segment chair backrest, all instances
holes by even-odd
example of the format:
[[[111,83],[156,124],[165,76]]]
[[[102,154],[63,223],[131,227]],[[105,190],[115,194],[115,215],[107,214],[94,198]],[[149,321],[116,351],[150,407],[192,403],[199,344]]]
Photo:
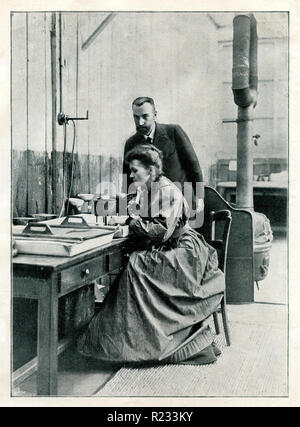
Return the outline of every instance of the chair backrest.
[[[232,219],[231,212],[228,210],[220,210],[216,212],[211,210],[209,218],[210,224],[210,239],[208,243],[212,246],[217,250],[219,263],[219,268],[226,274],[226,268],[227,252],[230,230]],[[215,232],[218,227],[218,235],[222,235],[222,239],[217,239],[215,236]],[[220,228],[221,224],[223,227],[220,234]]]

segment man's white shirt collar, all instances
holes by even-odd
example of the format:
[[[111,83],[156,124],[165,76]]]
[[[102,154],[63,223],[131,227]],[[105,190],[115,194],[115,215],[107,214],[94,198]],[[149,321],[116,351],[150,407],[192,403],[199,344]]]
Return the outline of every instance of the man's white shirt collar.
[[[154,136],[156,126],[155,122],[154,125],[152,129],[150,134],[148,135],[144,135],[144,137],[145,139],[150,138],[151,138],[151,142],[153,142]]]

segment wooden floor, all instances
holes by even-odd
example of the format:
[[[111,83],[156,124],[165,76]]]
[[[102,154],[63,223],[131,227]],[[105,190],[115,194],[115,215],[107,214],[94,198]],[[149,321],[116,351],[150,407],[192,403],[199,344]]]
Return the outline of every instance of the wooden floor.
[[[267,278],[259,284],[261,289],[255,289],[255,304],[228,306],[228,314],[236,337],[243,337],[246,333],[245,325],[257,324],[259,328],[264,325],[275,326],[281,335],[283,346],[287,343],[287,242],[285,234],[279,234],[275,236],[271,251],[270,269]],[[80,396],[105,395],[115,395],[111,391],[119,388],[126,392],[126,388],[122,382],[122,372],[110,365],[103,366],[99,361],[85,358],[78,354],[75,348],[70,348],[61,355],[59,359],[58,396]],[[17,387],[13,389],[13,396],[36,396],[36,375],[33,374]],[[270,370],[279,372],[281,376],[286,378],[285,349],[281,348],[281,360],[271,362]],[[226,369],[226,359],[229,366],[236,356],[234,342],[232,346],[224,350],[224,358],[221,362],[225,373]],[[261,345],[259,350],[266,353],[258,363],[263,367],[263,360],[270,357],[268,353],[271,349]],[[179,395],[183,388],[176,390],[175,382],[172,389],[174,396]],[[185,367],[177,366],[177,376],[180,377],[180,372],[184,373]],[[260,375],[256,380],[261,382],[261,372],[253,368],[253,374]],[[261,328],[261,334],[253,338],[255,343],[262,338],[264,333]],[[246,360],[250,357],[244,349],[240,356]],[[134,371],[134,378],[139,384],[139,370]],[[241,365],[248,369],[248,365],[241,360]],[[141,379],[145,375],[145,371],[140,371]],[[284,394],[285,383],[279,393]],[[240,384],[241,390],[245,390],[245,384]],[[166,381],[164,376],[161,372],[161,381]],[[239,384],[235,384],[237,394],[239,390]],[[159,378],[155,378],[155,382],[159,384]],[[268,394],[268,384],[266,384],[266,393]],[[265,382],[270,382],[267,375]],[[269,386],[275,388],[276,383]],[[264,384],[259,387],[264,390]],[[249,336],[253,335],[249,329]],[[246,376],[240,376],[245,380]],[[256,379],[250,380],[255,383]],[[170,389],[165,385],[166,390]],[[279,366],[274,366],[276,362]],[[223,395],[219,391],[218,395]]]

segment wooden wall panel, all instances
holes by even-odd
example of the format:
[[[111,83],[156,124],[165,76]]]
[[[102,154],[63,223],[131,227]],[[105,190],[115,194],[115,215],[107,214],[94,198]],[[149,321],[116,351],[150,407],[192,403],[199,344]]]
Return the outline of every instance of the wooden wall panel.
[[[56,154],[56,167],[57,171],[56,180],[55,186],[56,186],[56,212],[59,216],[64,214],[64,202],[65,198],[63,194],[66,190],[66,185],[64,189],[65,184],[63,178],[63,155],[61,151],[57,151]],[[53,157],[53,152],[52,155]]]
[[[23,151],[17,150],[12,150],[12,205],[13,209],[12,216],[15,217],[22,217],[27,216],[27,200],[26,196],[27,192],[27,179],[26,181],[27,173],[27,150]]]
[[[139,13],[117,13],[86,49],[82,49],[83,44],[110,13],[103,12],[56,12],[56,109],[72,117],[83,116],[89,109],[89,120],[76,122],[75,168],[72,196],[79,192],[94,192],[99,182],[113,180],[118,190],[124,144],[126,139],[135,132],[130,102],[136,97],[143,95],[154,96],[158,110],[158,122],[179,122],[190,136],[202,164],[208,160],[206,150],[212,147],[211,136],[215,126],[213,106],[203,104],[203,92],[208,100],[208,93],[215,94],[212,88],[217,72],[213,65],[218,53],[213,51],[216,41],[215,30],[205,14]],[[52,191],[56,189],[54,212],[59,213],[69,189],[70,175],[70,163],[73,138],[73,124],[67,124],[66,187],[63,195],[63,162],[62,155],[64,144],[63,126],[56,124],[52,127],[51,66],[50,35],[51,13],[29,13],[28,14],[28,29],[29,45],[26,41],[26,12],[13,17],[13,46],[16,52],[12,54],[13,70],[13,104],[12,108],[13,130],[13,149],[27,151],[27,119],[28,123],[28,156],[31,166],[27,173],[27,160],[13,179],[13,188],[17,187],[19,173],[23,174],[22,178],[30,188],[28,208],[32,214],[37,209],[50,210],[52,202]],[[59,40],[60,34],[62,51],[62,97],[60,100],[60,87]],[[15,154],[13,161],[17,164],[23,156]],[[56,145],[52,146],[52,131],[56,133]],[[52,179],[52,164],[56,164],[54,181]],[[59,29],[59,16],[61,16],[61,35]],[[24,212],[24,205],[15,210]],[[27,64],[26,51],[27,46],[29,56]],[[28,87],[26,81],[28,65]],[[28,116],[27,111],[27,90],[28,94]],[[44,167],[42,156],[44,152]]]
[[[61,36],[62,60],[62,81],[61,96],[62,112],[70,117],[76,117],[76,86],[77,58],[76,54],[77,14],[65,12],[67,13],[61,13],[61,27],[62,31]],[[64,140],[64,135],[62,135],[62,139],[59,143],[58,152],[62,152],[62,160],[60,172],[60,179],[62,186],[61,196],[62,200],[67,198],[70,193],[71,174],[71,155],[68,154],[72,152],[74,137],[74,128],[73,124],[70,120],[65,128],[66,135],[65,136],[66,140]],[[77,178],[77,174],[73,173],[73,183]],[[77,124],[75,121],[75,127]]]
[[[57,109],[57,113],[61,112],[65,113],[64,108],[63,92],[61,83],[63,83],[64,66],[63,57],[63,40],[62,42],[63,34],[63,15],[61,12],[57,12],[56,15],[56,81],[57,101],[56,105]],[[57,152],[63,152],[64,140],[63,126],[60,125],[59,126],[56,119],[56,148]]]
[[[119,158],[115,157],[116,156],[111,156],[110,159],[110,180],[112,184],[113,182],[114,187],[114,191],[117,193],[121,191],[120,184],[120,166],[122,167],[120,164]]]
[[[99,185],[100,190],[98,192],[102,194],[106,194],[110,195],[111,190],[110,171],[110,156],[102,155],[100,157],[100,187]]]
[[[118,68],[119,59],[117,57],[119,52],[115,51],[114,41],[116,26],[116,21],[117,17],[116,16],[98,37],[97,45],[101,59],[101,95],[99,98],[99,104],[98,108],[101,115],[101,119],[102,125],[100,129],[100,138],[101,154],[108,155],[109,158],[114,153],[115,149],[114,133],[119,129],[119,119],[121,115],[116,98],[120,92],[115,80],[115,68]],[[106,150],[108,146],[110,150]]]
[[[53,201],[52,178],[51,156],[52,150],[52,94],[51,71],[51,39],[50,35],[52,15],[49,13],[44,13],[45,30],[44,45],[44,49],[45,53],[44,58],[45,80],[45,213],[53,213]]]
[[[100,90],[98,102],[97,113],[99,122],[97,143],[100,154],[118,156],[120,153],[120,148],[124,143],[124,137],[120,134],[120,130],[128,137],[128,133],[125,127],[129,124],[127,122],[124,128],[124,116],[126,116],[126,111],[131,108],[130,105],[126,105],[126,110],[123,106],[123,99],[130,81],[127,74],[128,60],[128,51],[126,43],[123,40],[128,29],[127,22],[120,18],[120,14],[116,14],[112,21],[107,25],[90,47],[96,49],[99,60],[97,67],[100,78]],[[126,80],[121,79],[124,72],[127,76]]]
[[[28,16],[28,77],[28,147],[30,150],[42,152],[45,150],[45,122],[46,104],[45,100],[46,98],[45,89],[46,85],[45,80],[46,73],[45,66],[45,37],[46,33],[44,17],[44,13],[29,13]]]
[[[73,192],[73,197],[80,193],[89,193],[89,155],[85,154],[79,154],[81,155],[76,155],[76,158],[74,172],[75,177],[74,182],[73,189],[72,194]]]
[[[104,154],[105,150],[102,137],[103,119],[102,120],[103,113],[101,101],[103,96],[102,89],[102,83],[101,64],[103,60],[103,53],[99,47],[99,42],[105,33],[107,28],[106,27],[89,46],[87,49],[88,53],[88,77],[89,99],[89,154],[96,155]],[[105,13],[89,14],[89,27],[88,38],[95,31],[108,14]],[[110,49],[108,45],[106,49]]]
[[[64,13],[62,16],[62,51],[63,63],[62,86],[62,101],[64,113],[71,117],[85,117],[88,106],[88,99],[89,95],[87,82],[88,68],[88,55],[80,52],[81,46],[80,44],[82,37],[86,37],[88,33],[88,16],[86,15],[79,18],[78,14],[72,13]],[[89,180],[90,172],[88,144],[89,140],[88,129],[88,121],[78,121],[74,120],[74,124],[71,120],[66,127],[67,135],[66,141],[65,172],[65,198],[70,194],[74,196],[80,193],[85,193],[89,192]],[[73,148],[74,138],[74,125],[75,123],[75,138],[72,187],[70,189],[72,167],[71,166],[71,153]],[[81,31],[79,27],[82,23]],[[61,180],[63,179],[61,174]]]
[[[61,13],[62,19],[62,61],[63,65],[62,72],[62,100],[63,112],[70,117],[76,117],[76,83],[77,61],[77,13]],[[71,151],[73,135],[71,128],[71,124],[70,122],[67,134],[67,151]]]
[[[12,45],[11,56],[12,72],[11,76],[12,80],[11,105],[12,137],[12,171],[11,175],[12,193],[13,216],[26,216],[27,206],[27,71],[26,67],[27,53],[27,36],[26,13],[14,13],[12,17]]]
[[[56,116],[55,118],[55,130],[56,134],[55,143],[55,150],[52,151],[52,164],[55,164],[55,178],[53,184],[53,190],[55,190],[55,212],[59,215],[64,214],[64,197],[63,193],[65,192],[63,176],[63,161],[64,133],[64,126],[58,124]],[[57,93],[56,102],[56,115],[61,112],[65,113],[64,109],[62,93],[62,85],[61,85],[63,77],[63,57],[61,54],[62,45],[63,21],[61,12],[57,12],[55,21],[56,31],[56,48],[55,52],[56,56],[56,95]]]
[[[101,158],[99,155],[95,156],[93,155],[89,155],[89,166],[90,170],[89,179],[89,192],[93,193],[97,193],[97,189],[99,185],[101,176],[100,174],[101,170]]]
[[[47,170],[46,168],[47,160],[44,153],[39,152],[31,150],[28,150],[27,154],[28,170],[28,216],[37,213],[45,213],[46,208],[45,203],[46,176]]]
[[[76,114],[81,117],[85,117],[89,106],[89,82],[88,73],[89,65],[88,61],[89,57],[88,50],[83,50],[82,46],[89,36],[89,16],[87,13],[78,14],[78,19],[77,58],[77,82],[76,105]],[[89,120],[87,121],[82,121],[78,122],[77,131],[77,142],[76,147],[79,154],[89,154]]]
[[[88,155],[78,155],[78,153],[74,153],[73,164],[73,182],[71,186],[71,177],[72,173],[71,166],[71,153],[67,153],[66,160],[67,169],[66,170],[66,182],[67,186],[66,187],[68,192],[66,197],[74,197],[80,193],[88,193],[88,176],[87,172],[88,168]]]
[[[28,115],[28,208],[28,214],[41,213],[45,212],[46,206],[45,201],[47,169],[47,157],[45,135],[46,137],[46,97],[45,42],[46,33],[44,13],[29,13],[28,16]]]
[[[12,72],[11,76],[12,80],[12,97],[11,102],[12,108],[11,112],[12,120],[12,145],[15,150],[24,151],[27,149],[27,72],[26,68],[27,54],[27,36],[26,13],[14,13],[12,17],[12,47],[11,54]]]

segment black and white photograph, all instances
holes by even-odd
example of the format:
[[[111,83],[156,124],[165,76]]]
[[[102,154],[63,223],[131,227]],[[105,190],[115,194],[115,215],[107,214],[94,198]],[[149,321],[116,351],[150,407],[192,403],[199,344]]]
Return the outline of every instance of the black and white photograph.
[[[290,395],[290,311],[289,251],[290,145],[289,111],[290,87],[291,12],[282,8],[252,10],[184,8],[110,8],[99,3],[89,10],[55,8],[16,7],[9,10],[10,136],[10,246],[9,350],[10,354],[9,391],[11,400],[50,398],[53,405],[60,398],[89,399],[94,403],[106,398],[249,398],[289,399]]]

